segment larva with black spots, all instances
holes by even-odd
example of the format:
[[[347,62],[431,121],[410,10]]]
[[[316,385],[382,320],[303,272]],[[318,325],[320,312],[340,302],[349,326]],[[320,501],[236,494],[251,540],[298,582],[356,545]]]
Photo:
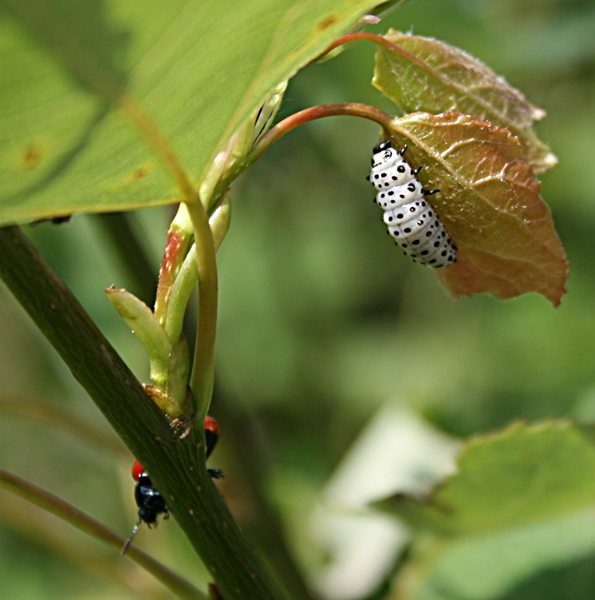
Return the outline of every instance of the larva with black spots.
[[[438,190],[425,190],[416,177],[422,167],[413,169],[403,157],[407,147],[403,147],[400,151],[392,147],[391,141],[384,141],[374,147],[373,152],[371,173],[368,179],[378,191],[375,201],[384,211],[383,219],[387,226],[389,234],[395,238],[395,243],[404,250],[405,254],[424,265],[437,268],[446,266],[456,261],[457,249],[437,216],[433,207],[425,197],[438,192]]]

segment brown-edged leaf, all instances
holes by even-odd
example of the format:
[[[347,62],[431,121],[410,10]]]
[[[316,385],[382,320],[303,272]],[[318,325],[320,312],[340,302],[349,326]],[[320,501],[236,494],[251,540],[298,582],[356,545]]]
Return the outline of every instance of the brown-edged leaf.
[[[539,195],[540,185],[528,163],[524,160],[522,148],[517,138],[508,131],[459,113],[436,115],[425,113],[414,113],[393,121],[393,134],[398,141],[410,144],[407,156],[412,165],[424,165],[421,178],[426,188],[438,188],[441,192],[432,197],[431,202],[459,250],[456,263],[436,271],[442,282],[454,296],[490,293],[504,299],[528,292],[540,292],[557,307],[564,293],[568,267],[564,249],[555,230],[549,209]]]
[[[534,106],[518,91],[482,63],[462,50],[433,39],[405,34],[390,29],[385,38],[394,44],[395,48],[381,46],[376,55],[376,64],[373,85],[406,112],[422,111],[437,114],[447,112],[460,112],[508,129],[520,139],[526,158],[537,174],[557,165],[557,159],[532,130],[532,121],[543,118],[546,112]]]

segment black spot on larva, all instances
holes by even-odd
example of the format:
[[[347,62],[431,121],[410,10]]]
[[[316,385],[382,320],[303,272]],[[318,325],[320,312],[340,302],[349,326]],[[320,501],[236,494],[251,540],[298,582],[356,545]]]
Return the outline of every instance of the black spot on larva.
[[[429,252],[428,250],[424,250],[420,253],[422,256],[426,256]]]
[[[375,174],[374,177],[376,179],[380,178],[379,177],[379,174]]]
[[[411,229],[410,228],[406,228],[402,231],[407,234],[411,232]]]
[[[393,219],[393,217],[390,217],[388,219],[391,223]]]
[[[384,192],[383,194],[382,192],[380,195],[380,198],[384,198],[385,196]]]
[[[420,241],[418,240],[413,240],[412,243],[412,245],[419,245]]]
[[[396,181],[398,180],[398,177],[393,175],[392,178],[395,182]]]
[[[415,212],[416,208],[415,210],[415,207],[410,207],[410,212]]]
[[[428,213],[430,218],[431,217],[433,216],[433,212],[430,210]]]
[[[393,198],[391,201],[391,204],[395,204],[396,202]]]
[[[434,244],[435,249],[436,248],[440,246],[440,242],[436,241]]]
[[[420,219],[420,220],[417,221],[417,225],[421,227],[422,225],[423,227],[424,221]]]
[[[386,171],[385,173],[384,171],[382,174],[381,172],[381,177],[386,177],[387,175]]]
[[[405,243],[404,243],[400,245],[404,248],[407,248],[407,244]]]
[[[408,191],[413,192],[415,191],[415,184],[411,183],[407,185],[407,187]]]
[[[402,219],[404,215],[402,213],[398,213],[397,215],[397,219]]]
[[[442,257],[446,256],[447,253],[446,250],[441,252],[441,256],[444,256]]]
[[[428,238],[432,236],[432,232],[430,231],[429,230],[426,234],[426,238],[427,236]]]
[[[399,195],[401,199],[404,199],[406,197],[402,194]]]
[[[425,207],[427,203],[425,202],[427,201],[422,201],[422,206]]]
[[[403,173],[404,173],[406,169],[405,168],[403,165],[399,165],[397,169],[398,172]]]
[[[393,192],[392,190],[388,192],[389,197],[390,196],[394,195],[394,190]]]

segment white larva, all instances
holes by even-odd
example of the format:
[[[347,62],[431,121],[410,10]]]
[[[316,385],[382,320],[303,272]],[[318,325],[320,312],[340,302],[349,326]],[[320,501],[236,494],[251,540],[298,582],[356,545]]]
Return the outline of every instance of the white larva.
[[[399,151],[393,148],[390,141],[384,141],[373,148],[372,169],[368,178],[378,191],[375,201],[384,211],[383,219],[391,236],[395,238],[395,242],[405,253],[426,266],[437,268],[449,265],[456,261],[457,249],[425,196],[438,192],[438,190],[426,191],[416,177],[421,168],[413,169],[403,157],[406,147]]]

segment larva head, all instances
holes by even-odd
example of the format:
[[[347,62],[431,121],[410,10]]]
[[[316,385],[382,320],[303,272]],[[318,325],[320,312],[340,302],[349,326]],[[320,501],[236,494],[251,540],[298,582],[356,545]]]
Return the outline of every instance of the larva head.
[[[390,141],[383,141],[373,148],[373,155],[371,163],[374,170],[379,167],[386,168],[391,166],[396,162],[402,159],[400,154],[397,150],[393,148]]]

